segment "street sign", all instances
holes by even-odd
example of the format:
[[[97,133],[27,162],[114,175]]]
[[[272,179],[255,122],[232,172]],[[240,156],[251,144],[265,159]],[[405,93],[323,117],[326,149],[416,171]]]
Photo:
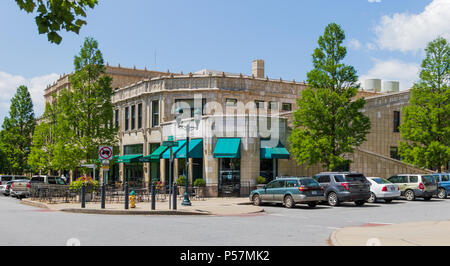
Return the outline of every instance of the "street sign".
[[[110,162],[109,160],[103,160],[102,163],[103,166],[109,166]]]
[[[101,146],[103,147],[99,147],[99,160],[111,160],[113,156],[113,147],[107,146]]]
[[[176,141],[165,141],[161,144],[164,146],[169,147],[178,147],[178,142]]]
[[[109,166],[104,165],[100,168],[106,171],[109,170]]]
[[[94,164],[84,164],[80,166],[83,166],[81,167],[92,168],[96,168],[96,165]]]

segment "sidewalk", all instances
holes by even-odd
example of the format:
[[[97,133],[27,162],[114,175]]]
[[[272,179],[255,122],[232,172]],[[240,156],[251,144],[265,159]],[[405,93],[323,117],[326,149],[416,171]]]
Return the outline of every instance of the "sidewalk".
[[[330,240],[331,244],[335,246],[450,246],[450,221],[442,221],[440,222],[422,222],[387,225],[369,225],[358,227],[343,228],[336,231],[331,235]]]
[[[228,216],[232,216],[253,214],[262,212],[265,210],[260,207],[251,205],[248,198],[208,198],[204,200],[191,200],[192,206],[181,206],[182,199],[177,201],[177,211],[169,210],[169,201],[160,202],[156,202],[156,210],[152,211],[151,208],[151,203],[147,202],[143,203],[137,203],[135,208],[127,210],[124,209],[124,204],[110,204],[106,203],[106,209],[101,209],[100,203],[86,203],[86,208],[82,209],[80,203],[58,204],[47,204],[40,202],[32,201],[28,199],[23,199],[21,203],[39,208],[43,208],[55,211],[60,211],[77,213],[96,214],[125,215],[205,215]]]

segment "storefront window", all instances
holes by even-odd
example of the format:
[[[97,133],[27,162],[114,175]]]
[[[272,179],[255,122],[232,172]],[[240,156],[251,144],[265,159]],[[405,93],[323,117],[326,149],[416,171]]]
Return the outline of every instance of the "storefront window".
[[[261,159],[260,162],[260,176],[266,178],[267,182],[269,182],[275,179],[277,175],[277,160],[275,159]]]

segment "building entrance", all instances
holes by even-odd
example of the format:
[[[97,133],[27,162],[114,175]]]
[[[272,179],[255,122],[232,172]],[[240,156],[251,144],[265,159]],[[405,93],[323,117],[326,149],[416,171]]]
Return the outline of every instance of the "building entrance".
[[[241,160],[237,158],[220,158],[219,182],[219,186],[218,187],[220,196],[225,196],[240,197],[240,180],[241,164]]]

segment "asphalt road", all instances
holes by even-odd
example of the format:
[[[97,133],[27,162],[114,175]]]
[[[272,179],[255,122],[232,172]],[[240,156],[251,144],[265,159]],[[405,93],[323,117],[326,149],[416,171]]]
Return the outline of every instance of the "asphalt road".
[[[212,217],[208,216],[112,216],[77,214],[48,211],[20,204],[18,200],[0,196],[0,245],[39,245],[62,246],[69,244],[94,245],[133,245],[166,246],[177,245],[186,246],[209,245],[228,246],[251,246],[310,245],[319,246],[328,245],[328,238],[332,232],[342,227],[357,226],[368,224],[386,224],[419,221],[437,221],[450,220],[450,200],[442,200],[434,199],[429,202],[422,201],[408,202],[403,200],[395,201],[391,204],[379,203],[357,207],[351,203],[347,203],[340,207],[332,208],[321,204],[315,209],[299,206],[290,210],[279,206],[265,206],[266,213],[243,216]]]

